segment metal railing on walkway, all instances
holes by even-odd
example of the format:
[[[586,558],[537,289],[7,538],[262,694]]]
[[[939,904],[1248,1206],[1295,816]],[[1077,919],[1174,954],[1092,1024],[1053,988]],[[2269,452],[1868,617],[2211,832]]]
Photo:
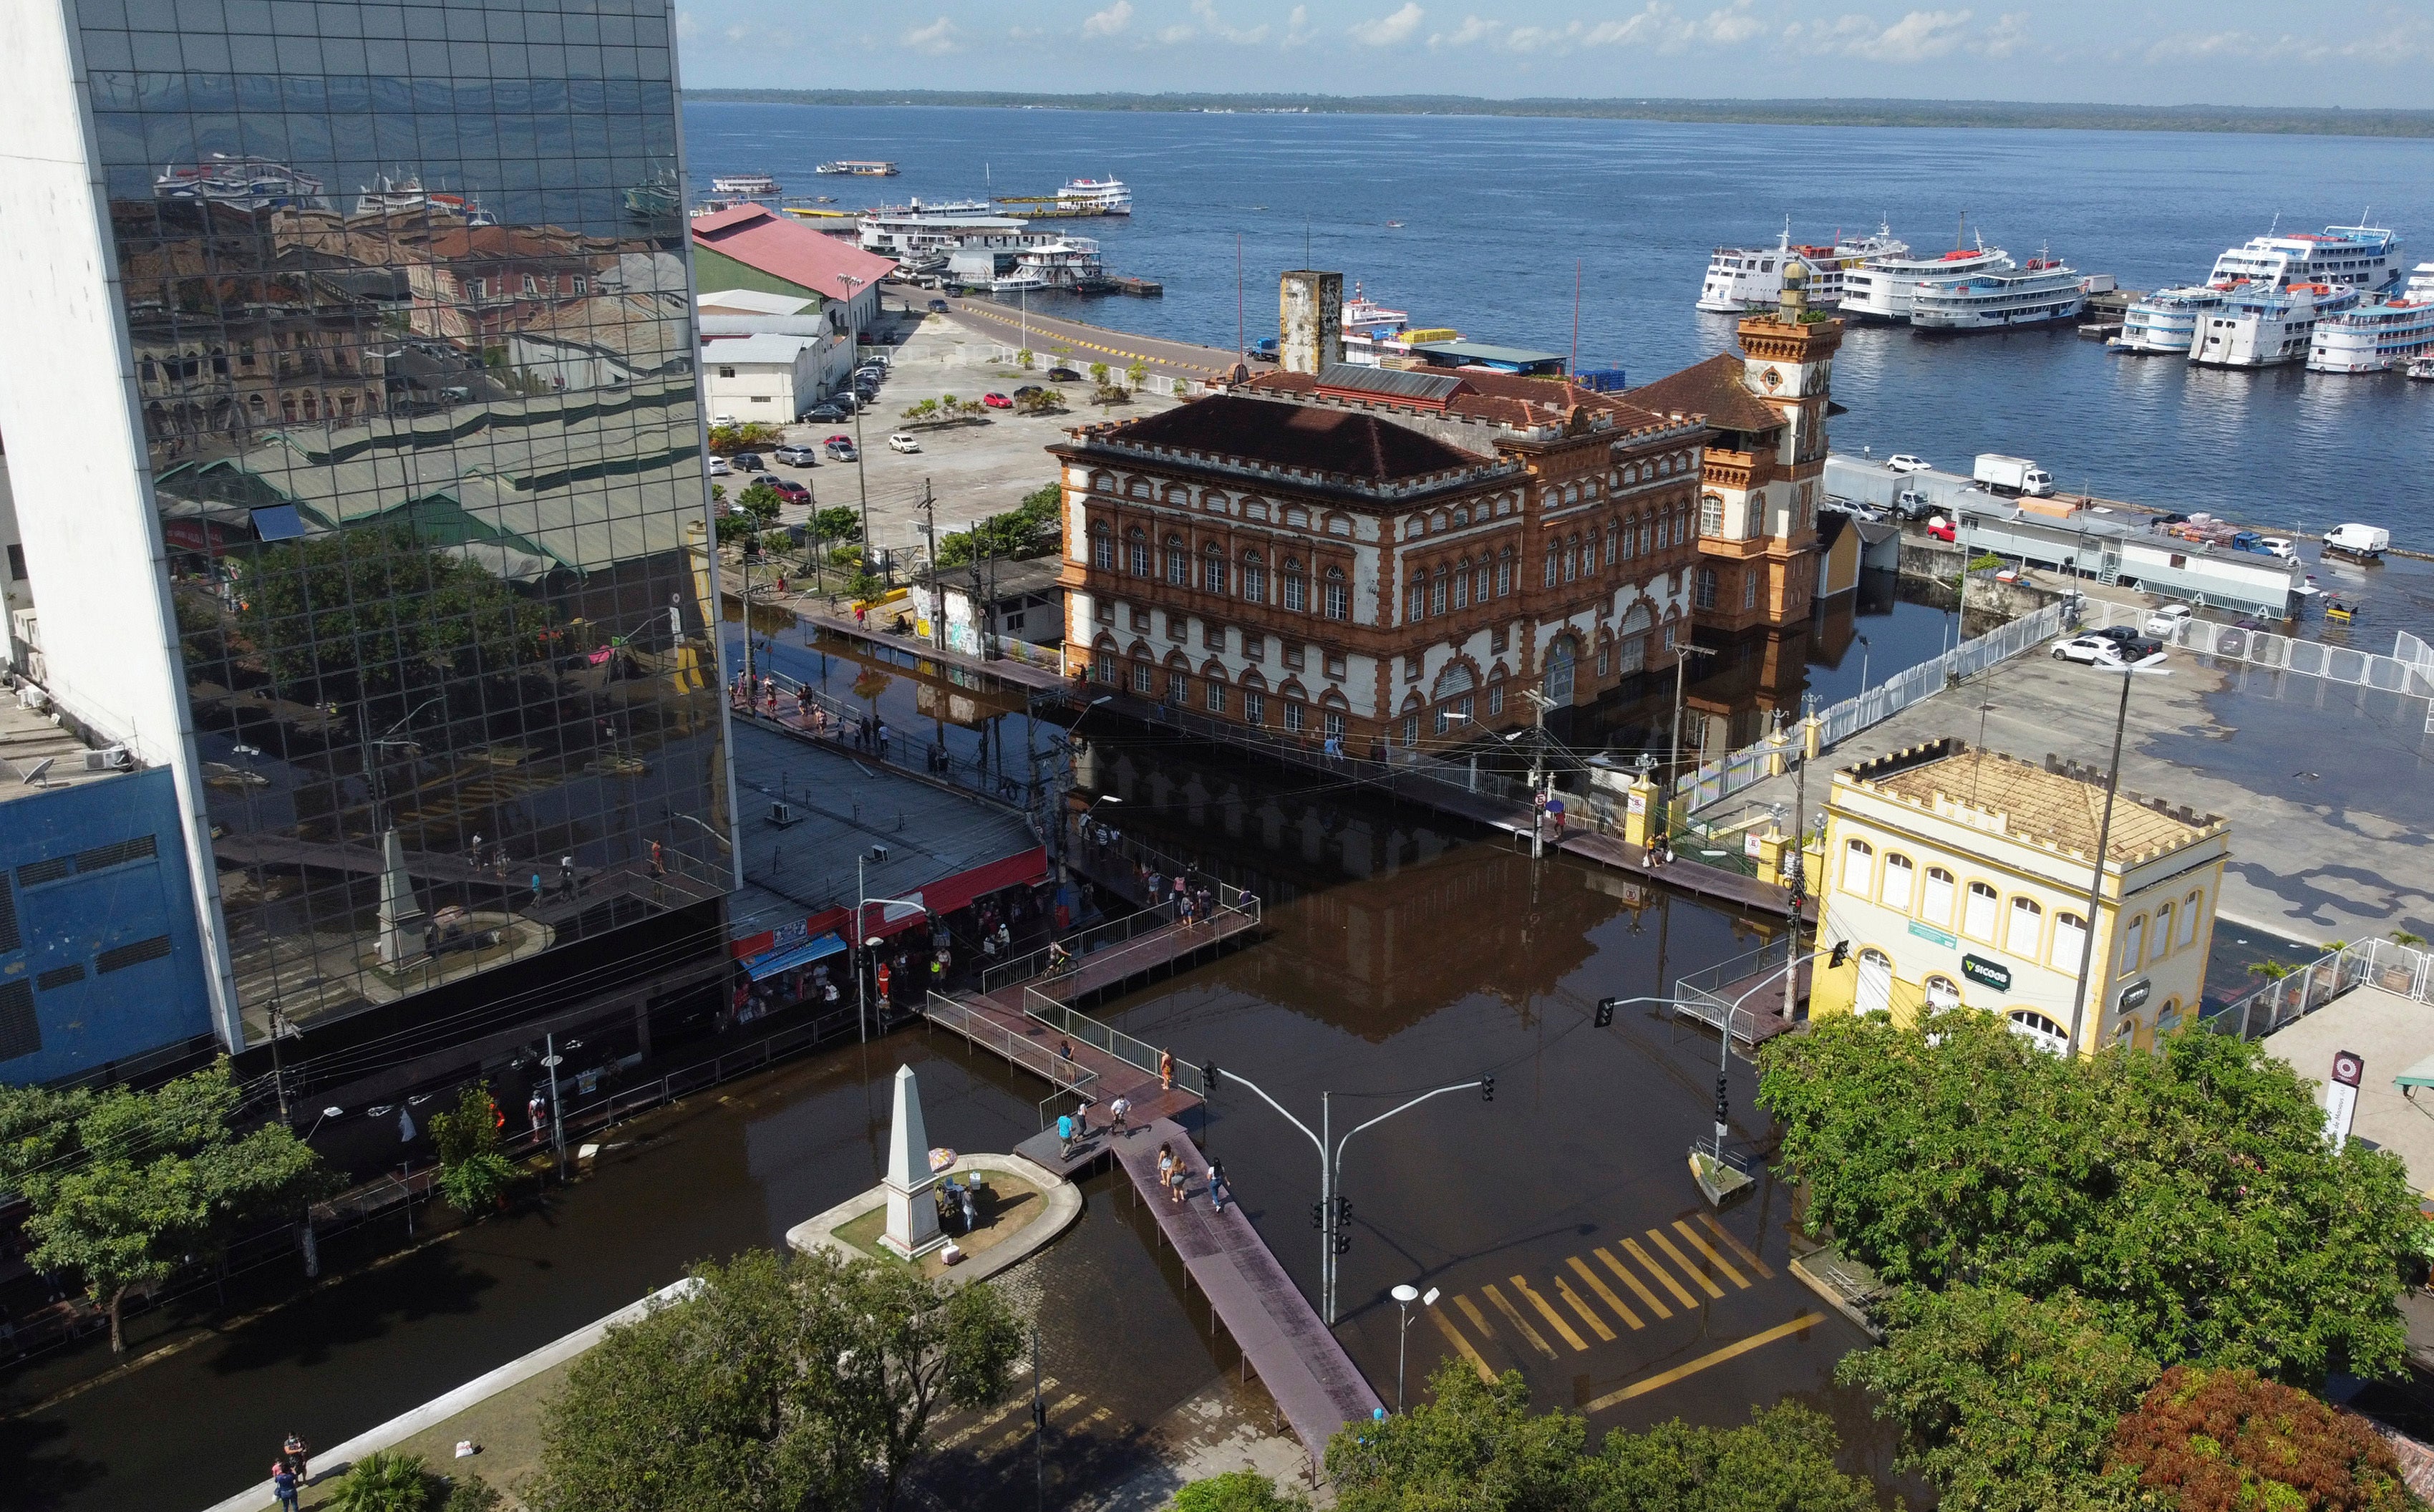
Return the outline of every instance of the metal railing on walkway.
[[[1054,944],[984,968],[980,990],[985,997],[1020,984],[1035,981],[1078,968],[1089,956],[1164,926],[1172,920],[1171,904],[1163,908],[1146,909],[1070,934]],[[1051,963],[1060,947],[1069,958],[1063,967],[1052,971]]]
[[[2208,1029],[2246,1040],[2263,1037],[2320,1008],[2357,987],[2369,984],[2434,1005],[2434,954],[2385,940],[2368,940],[2335,951],[2220,1007],[2203,1010],[2203,1021]]]
[[[1061,1096],[1074,1093],[1087,1102],[1096,1100],[1099,1076],[1037,1041],[953,999],[930,990],[922,1006],[924,1018],[1006,1059],[1009,1063],[1041,1076],[1055,1090],[1037,1103],[1041,1127],[1047,1126],[1050,1107]]]
[[[2429,700],[2424,729],[2434,733],[2434,650],[2413,634],[2397,632],[2393,654],[2389,656],[2320,641],[2299,639],[2244,626],[2223,624],[2193,616],[2179,623],[2168,638],[2169,644],[2222,662],[2317,678],[2328,681]],[[2086,622],[2094,629],[2123,625],[2144,629],[2151,611],[2139,606],[2091,600]]]
[[[1075,1040],[1087,1044],[1154,1076],[1158,1072],[1158,1048],[1031,988],[1025,988],[1025,1011]],[[1203,1068],[1179,1057],[1174,1057],[1174,1074],[1185,1086],[1196,1089],[1202,1085]]]

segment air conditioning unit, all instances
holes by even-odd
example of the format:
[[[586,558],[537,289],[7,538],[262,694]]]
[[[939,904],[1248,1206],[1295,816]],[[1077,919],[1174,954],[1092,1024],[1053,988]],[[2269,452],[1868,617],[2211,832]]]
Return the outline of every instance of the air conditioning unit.
[[[131,758],[124,746],[114,746],[97,750],[87,750],[82,753],[84,769],[90,772],[126,770],[131,765]]]
[[[768,818],[772,825],[782,829],[797,822],[800,816],[790,803],[783,802],[771,802]]]

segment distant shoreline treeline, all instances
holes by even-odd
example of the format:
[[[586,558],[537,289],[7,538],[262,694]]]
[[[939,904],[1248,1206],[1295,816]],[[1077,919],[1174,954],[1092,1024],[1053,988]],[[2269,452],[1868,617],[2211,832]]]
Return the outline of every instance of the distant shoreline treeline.
[[[2434,111],[2213,106],[2144,106],[1945,100],[1839,99],[1493,98],[1453,95],[1043,94],[993,91],[695,89],[684,92],[690,101],[786,103],[856,107],[893,106],[1057,109],[1106,112],[1218,112],[1352,114],[1427,114],[1854,127],[2139,130],[2434,138]]]

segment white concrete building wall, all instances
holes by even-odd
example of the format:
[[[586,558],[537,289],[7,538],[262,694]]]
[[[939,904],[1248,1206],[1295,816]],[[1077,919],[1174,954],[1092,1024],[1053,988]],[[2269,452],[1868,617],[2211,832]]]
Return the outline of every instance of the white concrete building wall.
[[[166,575],[166,557],[143,434],[131,339],[126,326],[82,58],[63,0],[14,0],[0,8],[0,434],[6,434],[28,573],[52,586],[43,606],[43,637],[51,693],[60,707],[104,742],[126,744],[146,764],[172,767],[188,830],[188,851],[215,1013],[226,1043],[243,1047],[207,816]]]

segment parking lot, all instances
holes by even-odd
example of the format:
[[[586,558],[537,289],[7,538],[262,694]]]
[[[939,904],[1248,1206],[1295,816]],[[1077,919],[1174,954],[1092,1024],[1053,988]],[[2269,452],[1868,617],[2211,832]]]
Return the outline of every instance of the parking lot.
[[[1026,417],[1010,410],[990,410],[986,421],[918,430],[900,419],[904,410],[923,401],[951,396],[970,402],[990,391],[1009,395],[1025,384],[1047,385],[1044,361],[1029,373],[993,358],[1003,349],[996,341],[934,314],[899,317],[891,290],[889,315],[907,337],[892,349],[892,369],[874,404],[860,417],[861,465],[823,460],[814,467],[773,466],[773,474],[801,481],[812,490],[813,504],[791,506],[780,517],[786,524],[802,520],[811,508],[860,505],[866,487],[872,537],[902,564],[926,555],[922,502],[926,483],[934,498],[936,527],[940,535],[1017,507],[1024,496],[1056,478],[1054,460],[1043,451],[1070,427],[1101,418],[1101,407],[1088,401],[1094,387],[1088,381],[1057,385],[1071,407],[1065,413]],[[786,429],[787,441],[817,443],[834,435],[855,436],[855,421],[798,423]],[[1105,412],[1111,417],[1154,413],[1175,401],[1143,393]],[[921,450],[903,455],[888,449],[887,436],[909,428]]]

